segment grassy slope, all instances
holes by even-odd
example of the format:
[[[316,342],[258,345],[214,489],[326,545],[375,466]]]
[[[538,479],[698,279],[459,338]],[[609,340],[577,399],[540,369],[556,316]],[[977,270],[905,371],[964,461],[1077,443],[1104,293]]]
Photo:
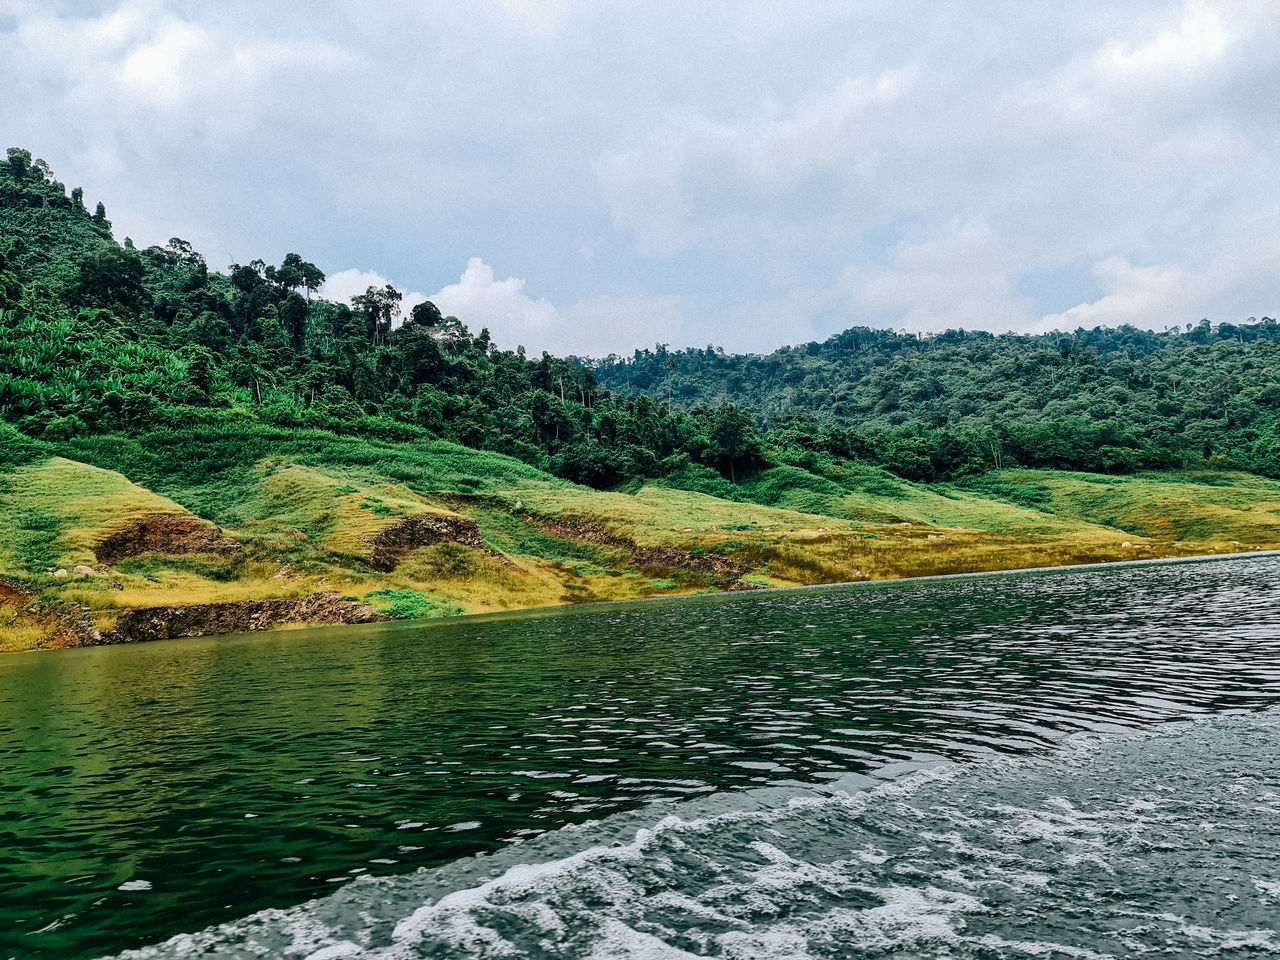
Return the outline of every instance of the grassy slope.
[[[788,466],[760,473],[734,492],[763,502],[745,503],[663,486],[645,485],[630,493],[592,491],[552,477],[509,458],[443,443],[394,443],[220,421],[196,424],[183,450],[150,437],[73,440],[57,448],[25,449],[21,462],[0,463],[0,573],[19,579],[38,595],[76,603],[107,626],[119,608],[336,590],[396,615],[423,616],[721,589],[734,580],[677,566],[637,568],[624,542],[727,558],[748,571],[747,580],[773,586],[1280,547],[1280,483],[1242,474],[1151,474],[1123,477],[1022,470],[1004,470],[956,485],[928,488],[864,468],[822,478]],[[140,515],[187,511],[209,520],[246,545],[243,556],[135,557],[95,576],[52,578],[49,569],[94,563],[91,546],[107,531]],[[409,515],[450,511],[475,518],[491,553],[449,543],[418,549],[391,574],[369,568],[365,537]],[[38,628],[11,599],[0,598],[0,649],[25,649],[39,643]],[[609,530],[611,537],[593,542],[553,535],[542,524],[558,517]]]

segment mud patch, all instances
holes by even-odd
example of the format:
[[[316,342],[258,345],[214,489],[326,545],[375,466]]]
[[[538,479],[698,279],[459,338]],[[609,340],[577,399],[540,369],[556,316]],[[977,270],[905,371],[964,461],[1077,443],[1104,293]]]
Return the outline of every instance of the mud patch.
[[[439,514],[419,514],[399,521],[363,538],[370,551],[370,564],[376,571],[387,572],[394,570],[413,550],[442,543],[455,543],[490,552],[480,534],[476,520],[462,516]]]
[[[193,516],[153,514],[131,522],[107,535],[95,547],[95,556],[100,563],[112,565],[124,559],[147,553],[182,555],[206,553],[227,554],[240,552],[243,548],[240,543],[224,535],[222,530],[213,524]]]
[[[740,577],[747,572],[747,568],[723,556],[711,554],[698,555],[675,548],[643,546],[610,530],[603,524],[585,519],[561,516],[553,518],[540,518],[526,517],[526,521],[549,536],[559,539],[587,543],[627,552],[634,566],[667,570],[680,570],[720,577]]]
[[[357,624],[389,619],[361,603],[342,599],[337,593],[320,593],[297,598],[281,598],[163,606],[128,610],[120,615],[113,630],[102,633],[100,643],[121,643],[257,631],[287,624]]]

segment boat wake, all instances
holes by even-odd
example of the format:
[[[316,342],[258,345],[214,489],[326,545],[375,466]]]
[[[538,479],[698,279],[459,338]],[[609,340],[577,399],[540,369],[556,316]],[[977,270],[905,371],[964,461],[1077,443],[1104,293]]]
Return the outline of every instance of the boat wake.
[[[964,957],[1127,957],[1155,953],[1208,956],[1280,954],[1280,770],[1275,761],[1280,709],[1166,724],[1146,732],[1078,735],[1049,755],[960,763],[896,764],[819,789],[776,787],[650,807],[417,874],[356,880],[330,896],[288,909],[263,911],[243,919],[118,956],[132,960],[187,957],[411,960],[424,957],[755,958],[893,957],[919,954]]]

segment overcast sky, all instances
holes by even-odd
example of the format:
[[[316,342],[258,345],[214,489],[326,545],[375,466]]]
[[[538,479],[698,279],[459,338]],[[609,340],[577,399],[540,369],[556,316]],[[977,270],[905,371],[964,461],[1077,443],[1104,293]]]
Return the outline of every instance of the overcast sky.
[[[344,297],[386,280],[510,346],[599,355],[662,343],[757,351],[829,336],[856,323],[932,332],[952,327],[1029,331],[1126,322],[1157,329],[1207,318],[1230,321],[1280,313],[1280,4],[1270,0],[1078,0],[1068,3],[837,0],[833,2],[507,0],[467,3],[348,0],[0,0],[0,146],[27,146],[91,204],[103,200],[118,233],[143,246],[182,236],[217,266],[298,252],[330,274],[329,295]]]

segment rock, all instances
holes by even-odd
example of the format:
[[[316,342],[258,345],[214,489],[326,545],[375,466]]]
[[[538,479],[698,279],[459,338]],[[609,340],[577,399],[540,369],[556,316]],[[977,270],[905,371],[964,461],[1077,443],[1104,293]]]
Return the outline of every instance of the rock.
[[[448,542],[457,543],[489,552],[479,532],[478,525],[474,519],[452,514],[419,514],[401,520],[364,539],[370,550],[370,564],[376,570],[387,572],[393,570],[416,548]]]
[[[84,576],[90,576],[95,575],[96,571],[91,567],[84,565],[77,565],[73,568],[73,572],[77,575]]]
[[[145,553],[180,555],[204,553],[235,554],[243,549],[241,544],[225,536],[220,528],[197,517],[185,515],[153,514],[128,523],[109,534],[95,546],[95,555],[100,563],[112,565],[123,559]]]
[[[53,573],[54,578],[64,578],[68,576],[68,571],[64,568],[60,568]]]
[[[1131,542],[1127,541],[1123,541],[1121,545],[1122,548],[1131,548],[1132,546]]]
[[[345,599],[335,593],[320,593],[300,597],[174,605],[127,610],[118,617],[115,628],[102,636],[102,643],[120,643],[256,631],[290,623],[365,623],[387,619],[363,604]]]

